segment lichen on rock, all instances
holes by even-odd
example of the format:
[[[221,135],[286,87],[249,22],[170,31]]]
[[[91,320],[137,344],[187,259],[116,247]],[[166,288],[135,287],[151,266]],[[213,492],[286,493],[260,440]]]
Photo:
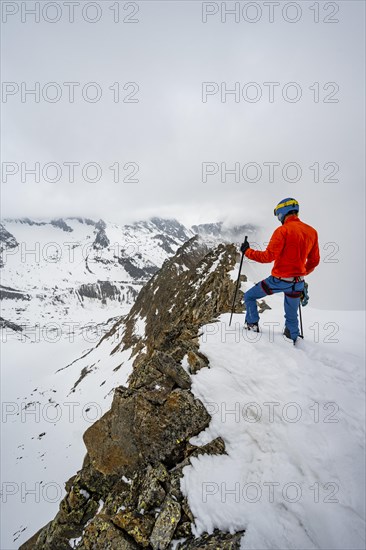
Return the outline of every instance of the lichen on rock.
[[[150,538],[150,542],[153,550],[166,550],[172,540],[180,519],[181,517],[181,508],[178,502],[172,497],[168,495],[165,500],[161,511],[157,518]]]

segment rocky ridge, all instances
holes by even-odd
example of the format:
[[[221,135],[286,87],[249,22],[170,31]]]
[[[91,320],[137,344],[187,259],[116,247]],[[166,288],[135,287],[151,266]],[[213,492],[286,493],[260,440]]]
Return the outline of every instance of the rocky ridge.
[[[203,325],[214,322],[219,314],[230,311],[235,285],[229,274],[236,264],[237,252],[233,245],[221,245],[210,251],[197,237],[193,237],[179,249],[174,257],[165,261],[162,267],[143,288],[126,319],[117,322],[103,338],[111,338],[121,331],[122,337],[112,352],[117,354],[126,349],[131,350],[134,363],[128,387],[119,386],[115,390],[111,409],[85,432],[84,437],[87,453],[81,470],[66,483],[66,495],[61,503],[57,517],[21,546],[21,550],[112,549],[129,549],[146,548],[156,550],[175,549],[216,549],[233,550],[239,548],[242,533],[230,534],[217,531],[195,539],[190,528],[194,518],[179,487],[183,469],[189,462],[191,457],[204,453],[219,454],[225,453],[225,444],[220,437],[199,448],[189,443],[190,438],[198,434],[209,425],[210,417],[204,406],[190,391],[192,377],[199,369],[209,367],[209,361],[199,350],[198,336]],[[237,296],[237,311],[241,306],[241,297]],[[135,330],[143,324],[145,331]]]

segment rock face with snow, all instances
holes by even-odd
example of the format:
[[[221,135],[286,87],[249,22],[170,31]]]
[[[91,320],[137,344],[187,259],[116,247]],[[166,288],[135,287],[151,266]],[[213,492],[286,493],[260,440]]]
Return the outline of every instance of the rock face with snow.
[[[209,366],[209,360],[199,351],[198,336],[202,326],[213,321],[222,313],[230,312],[235,284],[229,274],[236,262],[237,254],[234,245],[222,245],[210,251],[196,236],[181,247],[173,258],[165,261],[160,271],[155,274],[144,287],[127,317],[115,324],[102,340],[114,339],[117,333],[123,335],[113,351],[117,355],[129,350],[134,361],[128,387],[116,387],[111,408],[83,434],[87,452],[82,469],[66,483],[67,493],[54,520],[21,546],[22,550],[68,549],[72,547],[82,550],[127,549],[143,548],[162,550],[170,548],[173,539],[183,539],[176,547],[181,550],[191,548],[233,550],[239,548],[241,533],[231,534],[216,531],[195,539],[190,528],[194,518],[180,487],[183,468],[189,464],[191,458],[204,454],[225,454],[225,445],[220,436],[199,447],[190,444],[189,439],[203,431],[210,424],[210,416],[204,406],[191,392],[191,374]]]

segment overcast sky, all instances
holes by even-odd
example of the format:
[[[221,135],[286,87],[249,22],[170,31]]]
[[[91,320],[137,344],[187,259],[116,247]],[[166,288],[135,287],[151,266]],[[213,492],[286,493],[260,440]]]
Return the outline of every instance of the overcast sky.
[[[219,220],[261,225],[268,238],[277,225],[272,210],[279,200],[292,195],[300,201],[302,219],[318,229],[324,262],[314,280],[320,282],[315,292],[319,307],[330,307],[330,293],[323,299],[325,284],[333,296],[351,285],[351,297],[342,296],[334,307],[355,308],[364,297],[364,162],[365,132],[364,91],[364,2],[226,2],[227,9],[240,8],[236,15],[221,12],[221,2],[177,1],[118,2],[107,2],[78,2],[74,7],[74,22],[70,22],[72,7],[61,2],[40,3],[40,21],[23,9],[34,10],[36,2],[3,2],[2,67],[2,217],[24,217],[87,216],[122,223],[154,215],[176,217],[187,224]],[[38,162],[40,169],[40,183],[26,171]],[[39,97],[24,92],[39,86]],[[208,163],[206,182],[202,176],[203,163]],[[71,178],[71,163],[75,163],[74,182]],[[224,168],[240,172],[225,175]],[[74,103],[68,100],[73,87]],[[98,101],[93,102],[96,93],[102,94]],[[225,96],[225,89],[237,92]]]

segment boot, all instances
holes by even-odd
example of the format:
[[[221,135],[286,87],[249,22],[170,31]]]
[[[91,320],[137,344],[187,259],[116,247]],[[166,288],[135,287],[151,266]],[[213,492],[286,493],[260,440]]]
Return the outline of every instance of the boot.
[[[258,322],[252,323],[247,323],[246,321],[245,325],[244,325],[247,330],[251,330],[258,333],[260,332]]]
[[[283,334],[289,339],[292,340],[294,345],[295,345],[297,338],[297,337],[294,339],[292,338],[289,330],[288,327],[285,327]]]

